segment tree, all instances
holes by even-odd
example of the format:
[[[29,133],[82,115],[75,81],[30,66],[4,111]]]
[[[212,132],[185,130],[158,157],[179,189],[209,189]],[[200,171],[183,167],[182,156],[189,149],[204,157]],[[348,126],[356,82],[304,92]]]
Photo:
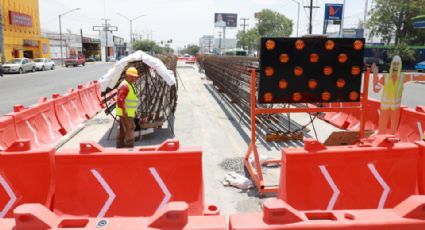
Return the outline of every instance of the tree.
[[[185,53],[189,54],[193,56],[194,56],[199,52],[200,48],[200,47],[196,45],[190,44],[191,45],[187,45],[187,47],[179,52],[183,54]]]
[[[293,22],[285,16],[277,12],[273,11],[269,9],[264,9],[255,15],[255,18],[259,21],[256,25],[258,32],[261,37],[267,36],[272,37],[284,37],[289,36],[292,32]]]
[[[415,61],[416,59],[415,55],[415,51],[408,46],[408,45],[404,43],[400,43],[391,49],[389,51],[390,56],[394,56],[397,55],[401,57],[403,61]]]
[[[245,49],[249,50],[253,50],[258,48],[259,40],[258,28],[252,28],[245,32],[243,31],[239,31],[236,36],[237,38],[237,46],[242,47]]]
[[[251,51],[258,49],[260,37],[266,37],[264,36],[275,37],[284,37],[288,36],[292,33],[292,29],[293,25],[292,21],[285,16],[277,12],[268,9],[264,9],[254,15],[257,20],[256,26],[245,32],[240,30],[237,35],[237,45],[241,47],[245,48]]]
[[[368,22],[367,25],[370,30],[370,37],[377,35],[382,37],[383,40],[387,45],[394,40],[395,45],[401,44],[414,45],[425,45],[425,31],[416,29],[413,28],[412,19],[414,17],[425,13],[425,0],[375,0],[375,6],[369,13],[371,17]]]
[[[145,40],[136,40],[138,41],[134,41],[133,48],[133,50],[140,50],[153,54],[161,54],[165,52],[164,48],[158,45],[153,41]]]

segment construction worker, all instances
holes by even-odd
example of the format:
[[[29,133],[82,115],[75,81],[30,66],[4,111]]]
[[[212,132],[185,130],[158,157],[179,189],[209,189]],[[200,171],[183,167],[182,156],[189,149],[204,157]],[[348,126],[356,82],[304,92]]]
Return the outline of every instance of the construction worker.
[[[392,60],[389,73],[380,78],[378,76],[378,69],[375,62],[372,67],[373,75],[373,89],[375,93],[378,93],[383,87],[383,91],[381,99],[380,115],[379,119],[378,134],[395,134],[397,130],[400,118],[400,106],[404,87],[404,83],[411,81],[425,81],[425,74],[405,73],[401,73],[402,67],[402,59],[398,56],[394,56]],[[390,125],[388,128],[388,124]]]
[[[117,130],[116,141],[116,147],[121,148],[125,147],[130,148],[134,147],[134,134],[135,126],[134,119],[136,116],[137,109],[139,102],[139,100],[136,94],[134,85],[133,84],[139,76],[137,68],[131,67],[126,70],[126,76],[119,86],[117,94],[116,114],[119,118],[119,129]]]

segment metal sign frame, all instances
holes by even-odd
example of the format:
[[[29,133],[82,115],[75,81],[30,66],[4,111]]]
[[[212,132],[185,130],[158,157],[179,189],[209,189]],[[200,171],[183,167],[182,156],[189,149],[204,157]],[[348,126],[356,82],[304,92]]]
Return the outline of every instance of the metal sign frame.
[[[257,79],[255,69],[253,66],[251,72],[251,141],[244,159],[244,164],[260,194],[267,193],[277,193],[279,186],[275,186],[265,185],[261,164],[256,143],[256,115],[265,114],[288,113],[304,113],[327,112],[351,112],[360,111],[360,131],[359,135],[361,139],[365,137],[365,110],[368,99],[368,95],[370,72],[370,68],[367,69],[364,75],[363,84],[363,93],[360,102],[360,106],[353,107],[327,108],[261,108],[257,108],[256,101],[256,85]],[[265,160],[265,164],[273,164],[280,163],[282,159]],[[254,160],[255,169],[249,160],[251,154],[254,154]]]

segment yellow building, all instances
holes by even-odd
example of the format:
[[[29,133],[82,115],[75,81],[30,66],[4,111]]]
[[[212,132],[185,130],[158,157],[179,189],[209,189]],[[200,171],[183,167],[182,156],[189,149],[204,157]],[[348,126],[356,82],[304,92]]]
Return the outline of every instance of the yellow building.
[[[19,58],[23,57],[32,58],[38,58],[42,57],[49,58],[50,56],[48,39],[41,37],[40,29],[39,8],[38,0],[2,0],[2,5],[4,32],[4,37],[5,57],[7,61],[13,58]]]

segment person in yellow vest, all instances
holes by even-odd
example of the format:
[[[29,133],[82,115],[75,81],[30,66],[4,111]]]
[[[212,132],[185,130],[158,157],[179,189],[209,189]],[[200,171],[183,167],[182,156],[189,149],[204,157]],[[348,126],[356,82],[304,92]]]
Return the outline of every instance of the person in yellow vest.
[[[139,104],[139,100],[136,94],[134,85],[133,84],[139,76],[137,68],[131,67],[126,70],[126,75],[125,80],[122,81],[118,88],[117,97],[116,110],[116,114],[119,118],[119,127],[117,131],[116,140],[116,147],[121,148],[125,147],[130,148],[134,147],[134,132],[135,126],[134,119],[136,116],[137,109]]]
[[[397,130],[400,118],[400,108],[403,91],[404,87],[404,83],[411,81],[425,81],[425,74],[407,73],[401,73],[402,67],[402,59],[398,56],[394,56],[391,63],[389,74],[385,74],[383,77],[379,78],[378,73],[378,68],[374,63],[372,67],[373,75],[373,90],[377,93],[383,88],[381,100],[380,114],[379,121],[378,130],[378,134],[395,134]]]

